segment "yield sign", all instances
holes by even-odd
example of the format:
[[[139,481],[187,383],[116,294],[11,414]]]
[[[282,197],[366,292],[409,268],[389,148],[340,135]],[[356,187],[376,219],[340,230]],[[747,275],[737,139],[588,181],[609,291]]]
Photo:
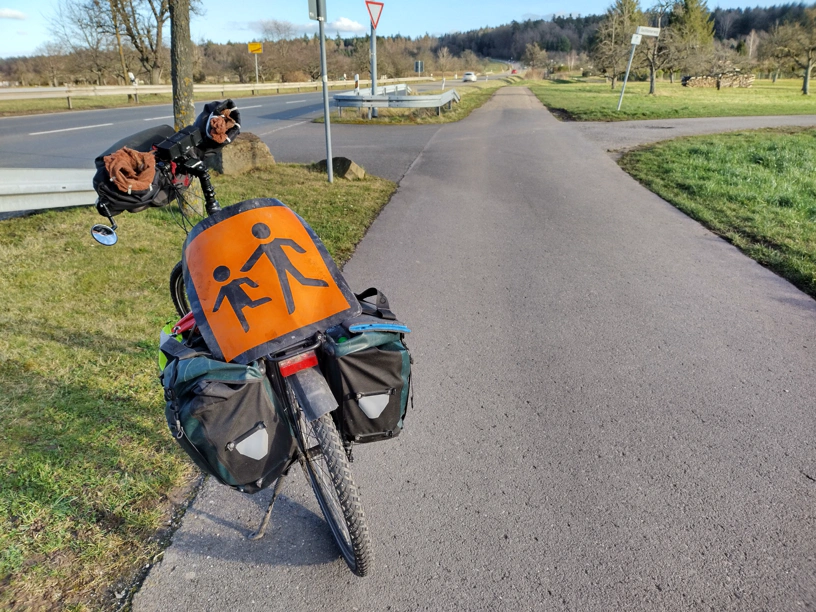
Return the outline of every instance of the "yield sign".
[[[378,23],[384,4],[373,0],[366,0],[366,5],[370,16],[372,27],[376,30]]]

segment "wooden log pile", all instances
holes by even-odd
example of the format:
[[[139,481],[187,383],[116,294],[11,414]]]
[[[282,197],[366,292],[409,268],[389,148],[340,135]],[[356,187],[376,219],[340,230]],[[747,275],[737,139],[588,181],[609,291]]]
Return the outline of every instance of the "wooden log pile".
[[[734,88],[751,88],[756,76],[750,73],[745,74],[738,72],[731,72],[713,76],[684,76],[682,79],[682,85],[686,87],[703,87],[720,89],[725,87]]]

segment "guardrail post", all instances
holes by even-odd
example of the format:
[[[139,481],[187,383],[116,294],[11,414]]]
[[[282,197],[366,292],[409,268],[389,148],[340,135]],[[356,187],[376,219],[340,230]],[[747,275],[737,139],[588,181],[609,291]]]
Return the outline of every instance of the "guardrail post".
[[[72,109],[72,104],[71,97],[69,96],[67,96],[67,101],[68,109]]]

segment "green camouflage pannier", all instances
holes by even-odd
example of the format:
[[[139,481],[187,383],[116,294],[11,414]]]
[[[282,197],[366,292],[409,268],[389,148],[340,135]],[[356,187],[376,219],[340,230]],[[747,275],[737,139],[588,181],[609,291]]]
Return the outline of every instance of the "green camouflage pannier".
[[[223,484],[246,493],[254,493],[272,484],[289,465],[295,450],[295,441],[288,424],[282,416],[280,404],[265,374],[265,364],[262,359],[246,365],[214,361],[199,335],[190,347],[171,336],[162,343],[161,348],[168,360],[161,377],[165,392],[166,405],[165,412],[169,428],[174,438],[200,468]]]

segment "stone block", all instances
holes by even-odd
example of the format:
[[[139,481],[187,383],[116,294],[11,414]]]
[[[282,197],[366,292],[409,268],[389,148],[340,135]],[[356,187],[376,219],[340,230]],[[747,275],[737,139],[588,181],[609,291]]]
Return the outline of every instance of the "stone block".
[[[265,168],[274,165],[275,161],[269,149],[257,135],[247,132],[242,132],[233,142],[218,150],[208,164],[214,171],[227,175],[239,175],[254,169]]]
[[[348,180],[362,180],[365,176],[365,170],[351,160],[345,157],[333,157],[332,160],[333,173],[335,177],[344,178]],[[317,168],[322,172],[326,172],[327,166],[325,158],[316,164]]]

